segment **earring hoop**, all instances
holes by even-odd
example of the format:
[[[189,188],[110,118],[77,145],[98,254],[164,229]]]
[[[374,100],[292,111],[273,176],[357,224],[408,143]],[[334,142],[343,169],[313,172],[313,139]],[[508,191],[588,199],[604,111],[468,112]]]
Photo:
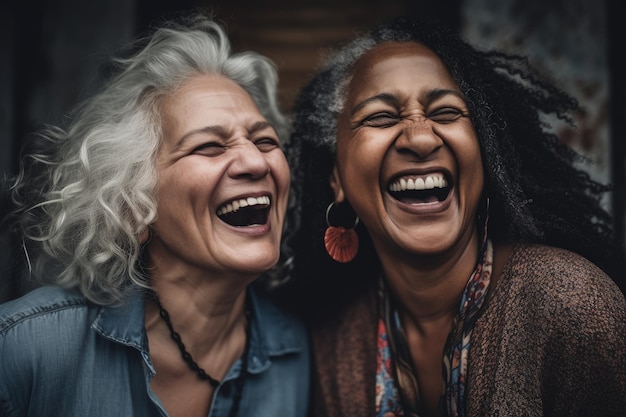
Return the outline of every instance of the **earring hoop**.
[[[326,251],[333,260],[340,263],[346,263],[351,261],[355,258],[358,251],[359,243],[358,236],[355,229],[361,219],[355,214],[355,220],[353,224],[349,229],[341,226],[332,226],[330,220],[330,213],[332,209],[337,207],[334,201],[327,206],[325,218],[327,225],[324,236],[324,244]]]
[[[333,207],[337,207],[336,206],[334,201],[327,206],[325,218],[328,227],[335,227],[330,224],[329,216],[330,212]],[[360,220],[358,216],[355,213],[355,219],[354,223],[351,228],[347,228],[350,229],[354,229],[358,225]]]

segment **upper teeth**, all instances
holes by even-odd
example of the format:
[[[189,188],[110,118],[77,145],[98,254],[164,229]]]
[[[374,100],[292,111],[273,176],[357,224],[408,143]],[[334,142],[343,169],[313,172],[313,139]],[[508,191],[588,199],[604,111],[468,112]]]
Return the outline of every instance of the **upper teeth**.
[[[217,214],[221,215],[236,211],[244,207],[252,206],[261,204],[262,205],[270,205],[270,200],[269,196],[262,196],[260,197],[250,197],[243,199],[234,200],[224,205],[218,209]]]
[[[396,180],[390,184],[389,189],[391,191],[420,190],[426,190],[436,188],[443,188],[447,186],[447,179],[441,174],[434,175],[430,175],[425,177],[411,178],[401,178]]]

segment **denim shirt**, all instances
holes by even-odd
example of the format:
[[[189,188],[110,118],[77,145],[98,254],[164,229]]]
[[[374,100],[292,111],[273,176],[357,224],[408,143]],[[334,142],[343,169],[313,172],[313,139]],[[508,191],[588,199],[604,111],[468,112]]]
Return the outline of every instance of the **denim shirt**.
[[[127,417],[168,416],[167,412],[149,384],[155,372],[149,353],[144,323],[144,306],[140,293],[135,294],[127,304],[117,307],[102,307],[90,303],[79,293],[47,285],[37,289],[18,299],[0,305],[0,416]],[[252,302],[248,372],[242,394],[238,417],[305,417],[308,404],[309,382],[309,352],[307,335],[302,324],[250,289],[249,294]],[[214,392],[209,417],[228,417],[237,389],[236,380],[241,370],[241,360],[237,359]]]

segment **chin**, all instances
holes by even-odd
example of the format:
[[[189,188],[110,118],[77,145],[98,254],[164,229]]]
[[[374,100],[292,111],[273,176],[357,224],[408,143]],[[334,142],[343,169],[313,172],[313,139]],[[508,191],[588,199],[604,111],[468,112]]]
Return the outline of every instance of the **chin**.
[[[271,269],[277,264],[278,260],[278,256],[270,258],[266,257],[259,259],[254,259],[240,260],[240,265],[237,269],[245,272],[251,274],[261,275]]]
[[[432,239],[428,237],[422,237],[419,241],[410,243],[408,245],[404,245],[403,249],[410,254],[421,256],[435,256],[444,253],[452,248],[455,242],[451,241],[442,241],[441,236],[443,235],[438,235]]]

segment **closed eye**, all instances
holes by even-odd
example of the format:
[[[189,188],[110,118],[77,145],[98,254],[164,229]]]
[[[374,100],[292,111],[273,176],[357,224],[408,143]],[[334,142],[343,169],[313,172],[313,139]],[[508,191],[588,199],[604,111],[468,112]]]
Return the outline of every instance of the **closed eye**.
[[[432,120],[438,123],[450,123],[455,121],[462,117],[467,116],[467,113],[459,109],[452,107],[443,107],[445,108],[440,108],[428,114],[428,117]]]
[[[384,112],[382,113],[376,113],[365,118],[360,122],[361,126],[384,128],[392,126],[398,123],[400,117],[396,114]]]
[[[216,142],[207,142],[193,149],[192,154],[200,155],[204,156],[213,157],[221,155],[225,152],[225,148],[223,144]]]
[[[280,147],[280,143],[276,138],[270,137],[265,137],[258,139],[254,140],[254,143],[257,148],[262,152],[268,152]]]

